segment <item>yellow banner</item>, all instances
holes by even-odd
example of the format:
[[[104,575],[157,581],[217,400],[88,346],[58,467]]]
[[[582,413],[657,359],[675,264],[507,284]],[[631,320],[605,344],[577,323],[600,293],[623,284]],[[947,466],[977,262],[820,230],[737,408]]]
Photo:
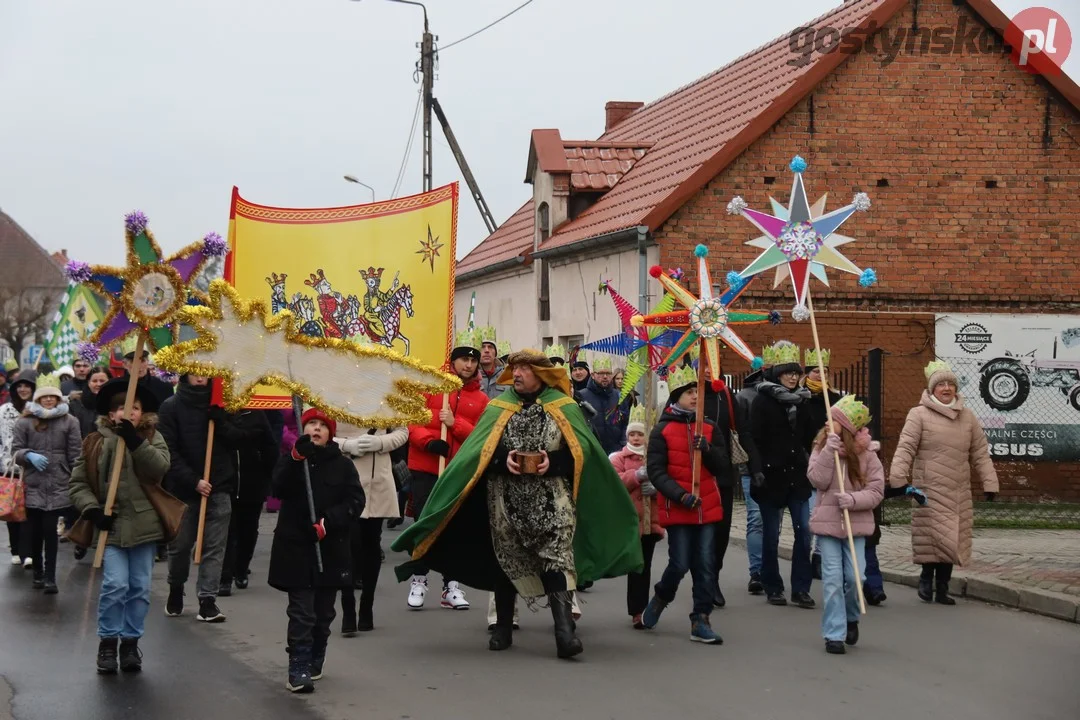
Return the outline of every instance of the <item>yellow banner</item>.
[[[313,209],[276,208],[248,202],[233,188],[229,230],[230,253],[226,262],[225,277],[244,299],[264,299],[275,313],[286,308],[295,314],[302,332],[312,336],[371,341],[436,367],[443,367],[451,350],[458,185],[454,183],[423,194],[364,205]],[[248,407],[265,409],[290,407],[290,398],[277,389],[260,386]]]

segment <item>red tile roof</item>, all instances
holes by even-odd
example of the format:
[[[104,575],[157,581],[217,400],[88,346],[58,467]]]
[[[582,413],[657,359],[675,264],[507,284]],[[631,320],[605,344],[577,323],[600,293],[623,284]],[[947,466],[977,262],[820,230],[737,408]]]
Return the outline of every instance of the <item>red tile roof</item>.
[[[619,180],[646,154],[649,144],[635,143],[612,143],[564,141],[565,155],[571,175],[571,187],[575,190],[593,191],[598,190],[606,191],[614,187]]]
[[[534,241],[534,220],[533,199],[529,200],[493,233],[456,264],[456,275],[460,276],[469,272],[489,267],[498,263],[515,258],[532,249]]]
[[[0,288],[18,291],[22,289],[41,289],[45,288],[61,290],[67,286],[67,281],[60,266],[50,254],[35,241],[15,220],[0,210]]]

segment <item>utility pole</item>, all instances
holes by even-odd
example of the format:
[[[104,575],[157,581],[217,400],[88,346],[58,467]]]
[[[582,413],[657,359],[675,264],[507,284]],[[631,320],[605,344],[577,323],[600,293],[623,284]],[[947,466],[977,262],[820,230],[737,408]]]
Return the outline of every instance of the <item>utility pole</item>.
[[[432,188],[432,111],[434,72],[434,39],[429,30],[427,15],[425,8],[424,19],[424,31],[421,44],[421,65],[423,101],[423,191],[428,193]]]

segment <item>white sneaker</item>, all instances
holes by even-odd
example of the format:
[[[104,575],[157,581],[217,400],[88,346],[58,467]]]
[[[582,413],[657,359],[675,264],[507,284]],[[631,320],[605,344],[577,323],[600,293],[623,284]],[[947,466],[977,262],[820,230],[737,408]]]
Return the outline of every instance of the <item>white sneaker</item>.
[[[22,560],[19,555],[15,554],[11,554],[10,564],[13,566],[18,566],[22,564]]]
[[[58,537],[63,537],[65,530],[65,521],[63,517],[59,517],[57,520],[57,524],[56,531]]]
[[[450,581],[442,594],[441,603],[441,607],[456,610],[468,610],[470,606],[463,591],[459,586],[457,581]]]
[[[410,609],[415,610],[419,610],[423,608],[428,588],[426,576],[414,576],[412,580],[407,602]]]
[[[31,569],[33,566],[33,562],[32,558],[26,557],[28,558],[23,559],[22,564],[24,569]]]

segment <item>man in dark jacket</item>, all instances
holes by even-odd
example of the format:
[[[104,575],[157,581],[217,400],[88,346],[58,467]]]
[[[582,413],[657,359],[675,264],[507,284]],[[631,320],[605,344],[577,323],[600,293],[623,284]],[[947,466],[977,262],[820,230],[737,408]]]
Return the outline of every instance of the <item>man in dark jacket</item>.
[[[77,358],[74,362],[72,367],[73,371],[73,377],[61,383],[61,391],[65,396],[69,396],[73,392],[82,392],[86,390],[88,376],[91,366],[85,359]]]
[[[236,487],[236,452],[249,438],[237,429],[234,418],[219,407],[211,406],[211,388],[206,377],[186,375],[181,378],[176,395],[168,399],[159,409],[159,428],[169,448],[171,461],[164,485],[171,493],[189,505],[178,535],[168,548],[168,581],[170,591],[166,605],[166,615],[173,618],[183,613],[184,586],[188,580],[192,550],[196,543],[201,500],[207,498],[202,557],[198,572],[197,593],[200,608],[197,620],[205,622],[224,622],[225,616],[216,606],[231,512],[231,496]],[[209,476],[204,475],[210,420],[214,420],[214,437]]]
[[[600,358],[594,362],[594,367],[591,378],[584,389],[580,391],[580,402],[588,404],[596,412],[589,420],[589,424],[604,450],[610,454],[621,449],[625,443],[625,430],[629,415],[620,412],[619,391],[614,387],[611,361],[607,358]]]
[[[173,386],[149,373],[149,351],[143,350],[142,361],[139,365],[139,372],[138,385],[151,392],[157,400],[160,405],[175,394]],[[123,362],[124,378],[130,377],[131,368],[134,360],[134,350],[125,354]]]
[[[249,567],[257,542],[261,513],[270,489],[270,479],[279,454],[280,434],[276,440],[268,415],[281,419],[280,412],[244,411],[235,416],[236,431],[246,439],[236,451],[236,479],[225,554],[222,567],[219,596],[230,596],[234,579],[237,589],[246,589],[248,585]]]

